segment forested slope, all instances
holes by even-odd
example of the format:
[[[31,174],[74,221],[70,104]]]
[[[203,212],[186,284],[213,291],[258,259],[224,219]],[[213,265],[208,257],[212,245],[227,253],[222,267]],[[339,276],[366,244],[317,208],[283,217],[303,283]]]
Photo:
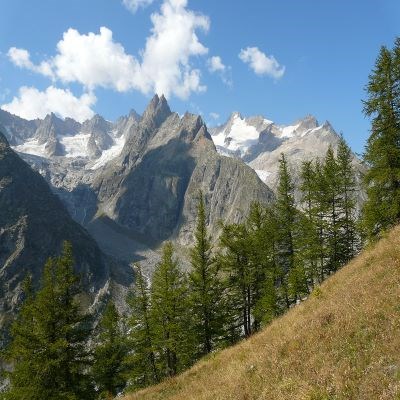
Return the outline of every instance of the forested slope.
[[[309,299],[293,308],[282,317],[274,321],[261,332],[235,346],[205,358],[188,371],[159,385],[127,396],[125,400],[170,399],[181,400],[226,399],[325,399],[398,399],[400,394],[400,297],[400,227],[396,227],[375,245],[365,250],[354,260],[314,290]]]

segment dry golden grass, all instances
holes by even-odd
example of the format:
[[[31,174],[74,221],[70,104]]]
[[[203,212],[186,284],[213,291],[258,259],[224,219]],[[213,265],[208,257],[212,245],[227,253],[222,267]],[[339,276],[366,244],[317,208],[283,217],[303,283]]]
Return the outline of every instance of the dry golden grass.
[[[347,266],[330,278],[303,303],[290,311],[250,339],[201,361],[188,371],[159,385],[128,395],[124,400],[214,400],[231,399],[250,400],[254,399],[289,400],[301,399],[308,400],[371,399],[375,400],[400,399],[400,227],[397,227],[376,245],[365,251]]]

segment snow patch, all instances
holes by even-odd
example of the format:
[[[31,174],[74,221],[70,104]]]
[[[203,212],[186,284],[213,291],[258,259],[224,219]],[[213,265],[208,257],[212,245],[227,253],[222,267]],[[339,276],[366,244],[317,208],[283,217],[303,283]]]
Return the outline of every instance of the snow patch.
[[[216,146],[224,147],[225,143],[225,138],[226,138],[225,134],[225,130],[222,131],[216,135],[213,135],[212,138],[215,145]]]
[[[91,170],[95,170],[103,166],[110,161],[115,158],[119,156],[124,146],[125,142],[125,138],[126,137],[122,136],[121,137],[117,137],[114,139],[115,141],[113,146],[108,149],[103,151],[102,154],[96,161],[93,165],[89,167]]]
[[[247,124],[245,120],[239,117],[241,116],[235,115],[231,129],[229,133],[231,140],[229,147],[231,150],[235,150],[242,149],[246,151],[252,145],[257,143],[259,138],[259,133],[255,127]]]
[[[90,134],[78,134],[74,136],[65,136],[60,138],[60,143],[64,146],[65,152],[65,157],[69,158],[80,157],[88,157],[87,151],[87,147],[90,136]]]
[[[22,153],[25,153],[37,156],[43,157],[47,157],[47,153],[45,148],[46,144],[39,144],[37,139],[31,139],[20,145],[12,147],[15,151]]]
[[[298,125],[294,125],[283,127],[281,131],[282,132],[281,135],[282,138],[289,138],[293,137],[296,130],[299,126],[299,123]]]

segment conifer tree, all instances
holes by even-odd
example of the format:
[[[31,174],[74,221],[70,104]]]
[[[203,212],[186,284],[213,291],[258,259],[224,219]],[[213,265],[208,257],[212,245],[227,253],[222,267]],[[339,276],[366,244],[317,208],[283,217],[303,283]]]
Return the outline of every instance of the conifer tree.
[[[302,194],[301,200],[302,204],[303,216],[300,224],[300,249],[297,257],[305,268],[308,285],[312,287],[320,275],[319,268],[320,251],[319,247],[318,220],[320,205],[318,198],[318,187],[316,170],[312,161],[306,161],[302,163],[301,174],[301,183],[299,188]]]
[[[124,388],[126,383],[124,375],[124,360],[127,349],[127,345],[121,323],[119,314],[113,302],[111,300],[106,307],[99,325],[99,333],[96,347],[94,351],[94,363],[92,369],[93,375],[99,394],[99,398],[104,399],[112,399]]]
[[[197,213],[197,223],[195,233],[195,243],[190,253],[191,265],[192,268],[189,277],[189,281],[190,291],[189,298],[192,315],[194,319],[194,332],[199,348],[199,355],[203,355],[212,351],[221,336],[223,319],[222,314],[222,287],[219,275],[218,265],[211,253],[212,249],[211,241],[207,233],[205,207],[203,195],[200,193],[198,202]]]
[[[131,350],[126,358],[125,363],[130,372],[128,376],[128,386],[133,389],[147,386],[159,382],[160,378],[160,373],[158,369],[156,356],[154,327],[152,322],[151,307],[151,295],[149,285],[144,275],[140,264],[134,265],[135,279],[135,284],[133,289],[129,293],[127,297],[127,302],[130,309],[130,314],[128,320],[129,333],[128,342]]]
[[[193,341],[191,335],[192,330],[189,310],[187,298],[188,294],[188,283],[186,277],[180,270],[177,262],[174,258],[172,244],[169,242],[163,246],[162,253],[162,258],[160,262],[156,267],[153,277],[151,292],[152,305],[151,309],[152,313],[152,322],[154,329],[154,339],[155,347],[160,355],[159,364],[163,375],[167,377],[173,376],[187,367],[193,362]]]
[[[245,224],[225,224],[220,237],[220,243],[223,251],[219,256],[219,260],[227,276],[226,281],[226,286],[230,300],[229,307],[235,311],[230,322],[232,331],[241,326],[245,337],[249,336],[253,333],[252,324],[252,308],[255,304],[253,297],[253,292],[254,272],[251,267],[249,241],[248,231]]]
[[[280,287],[284,296],[287,308],[290,304],[287,278],[290,271],[294,268],[295,262],[295,242],[297,238],[297,210],[295,206],[294,193],[294,187],[290,173],[288,163],[283,153],[279,161],[279,179],[277,191],[276,208],[278,222],[279,244],[278,264],[281,272]]]
[[[279,238],[279,225],[275,207],[271,206],[267,206],[260,211],[260,205],[257,204],[252,206],[248,220],[248,224],[252,233],[250,236],[252,250],[250,255],[251,261],[255,256],[257,261],[255,264],[255,294],[256,300],[254,308],[254,325],[255,329],[259,329],[259,327],[268,323],[283,311],[279,304],[280,303],[276,286],[281,276],[280,270],[278,264]]]
[[[381,49],[372,72],[369,77],[369,81],[366,88],[367,98],[364,102],[364,112],[366,116],[372,118],[371,132],[365,149],[364,160],[368,166],[368,170],[365,176],[365,181],[368,198],[363,210],[363,227],[368,237],[373,238],[382,230],[400,222],[400,95],[399,91],[400,83],[400,38],[397,38],[393,51],[383,46]]]
[[[339,183],[341,215],[339,223],[341,228],[340,249],[341,254],[340,258],[341,266],[350,261],[353,256],[354,256],[358,246],[357,242],[356,215],[356,187],[355,172],[352,163],[352,156],[350,147],[347,144],[343,137],[341,137],[338,147],[337,154],[337,159]]]
[[[327,262],[326,267],[328,273],[334,272],[341,266],[340,247],[340,232],[341,198],[339,168],[332,146],[329,146],[325,158],[323,166],[323,200],[325,219],[327,225],[326,229],[327,233]]]
[[[15,367],[9,375],[10,381],[10,389],[5,395],[5,399],[26,400],[70,400],[91,399],[95,397],[87,371],[90,364],[89,354],[87,350],[87,340],[90,333],[88,326],[88,316],[81,313],[75,296],[79,293],[78,277],[73,273],[73,264],[72,249],[70,243],[65,243],[61,257],[48,260],[44,268],[41,287],[36,295],[28,294],[20,313],[11,330],[12,340],[7,352],[8,357]]]

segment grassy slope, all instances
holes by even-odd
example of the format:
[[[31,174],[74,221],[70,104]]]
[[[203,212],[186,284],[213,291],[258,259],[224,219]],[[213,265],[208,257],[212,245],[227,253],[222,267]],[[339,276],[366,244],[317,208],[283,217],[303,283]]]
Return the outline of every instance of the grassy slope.
[[[173,399],[177,400],[260,399],[299,399],[320,400],[343,399],[400,399],[400,227],[397,227],[375,246],[365,251],[351,263],[329,279],[306,301],[275,321],[261,332],[250,339],[201,361],[188,371],[176,378],[126,397],[125,400]]]

